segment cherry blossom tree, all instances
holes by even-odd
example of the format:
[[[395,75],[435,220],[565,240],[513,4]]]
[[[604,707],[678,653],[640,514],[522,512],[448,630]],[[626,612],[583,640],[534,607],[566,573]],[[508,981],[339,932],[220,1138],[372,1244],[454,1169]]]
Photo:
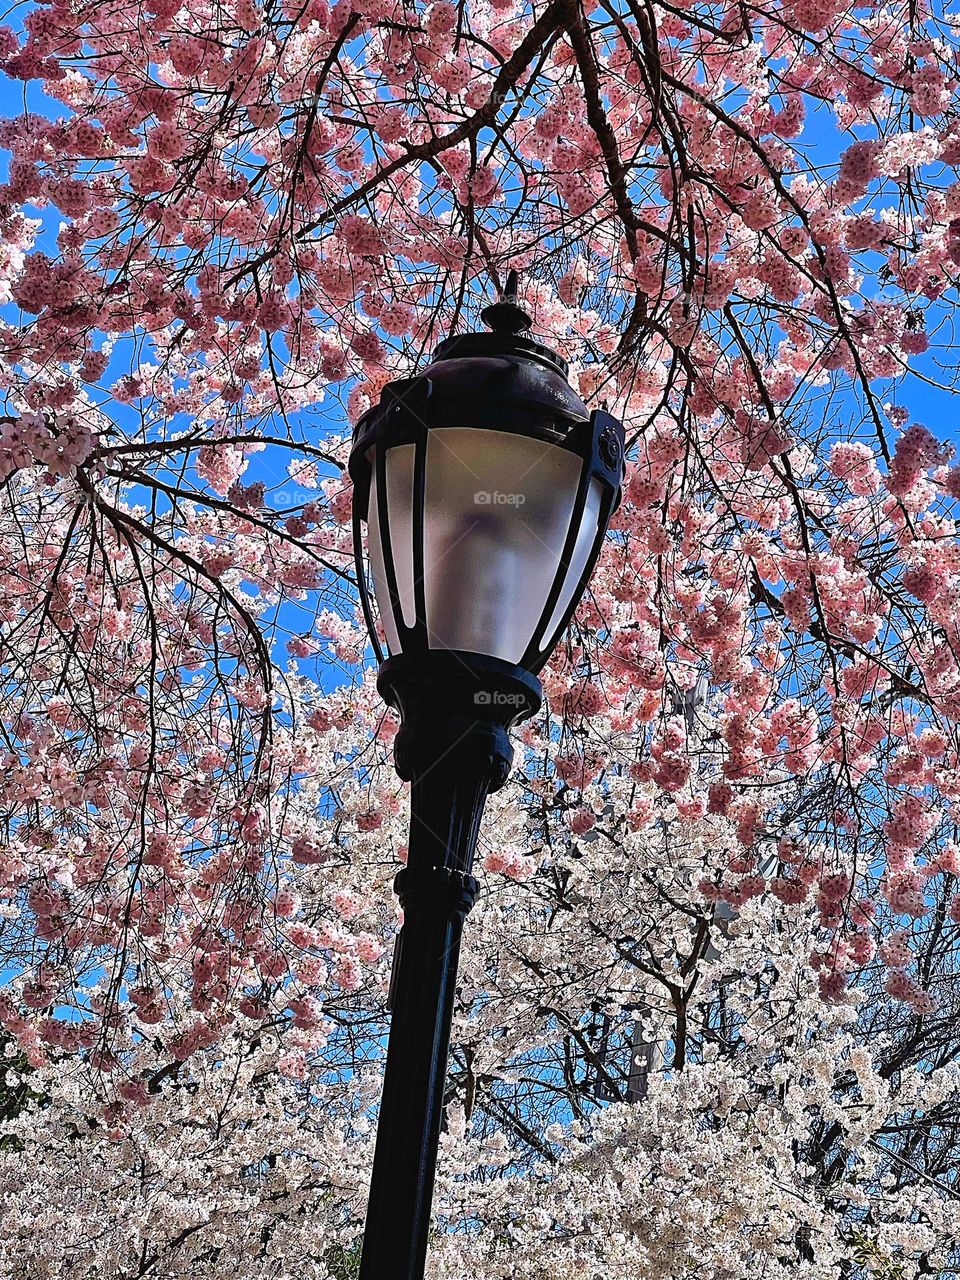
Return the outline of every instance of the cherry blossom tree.
[[[932,987],[944,1003],[944,1016],[918,1018],[881,990],[882,971],[862,975],[851,1000],[825,1005],[805,957],[818,926],[803,905],[756,898],[724,926],[710,921],[690,872],[723,862],[729,819],[683,822],[683,854],[667,862],[669,843],[644,832],[624,832],[624,868],[611,877],[602,843],[558,839],[530,878],[491,872],[465,954],[437,1198],[438,1228],[431,1247],[431,1276],[691,1276],[947,1275],[955,1265],[957,1088],[955,957],[941,948]],[[234,1031],[172,1064],[158,1036],[140,1035],[126,1063],[147,1094],[145,1102],[106,1110],[77,1056],[62,1055],[28,1072],[14,1061],[8,1079],[29,1082],[36,1100],[2,1126],[11,1147],[0,1161],[10,1276],[200,1276],[301,1274],[340,1280],[355,1273],[372,1145],[371,1115],[380,1082],[374,1030],[381,1026],[386,964],[347,1001],[328,1001],[323,1028],[308,1031],[280,1018],[253,1026],[238,1015]],[[309,919],[324,899],[355,926],[371,921],[373,908],[342,885],[375,879],[384,859],[377,842],[357,837],[352,866],[308,868],[299,883]],[[645,1035],[665,1041],[671,1066],[653,1077],[643,1102],[624,1102],[626,1032],[642,1003]],[[534,820],[525,806],[498,796],[493,829],[532,844]],[[588,1036],[586,1012],[599,992],[613,1028],[605,1056]],[[402,839],[401,815],[380,830],[381,839]],[[609,1100],[598,1105],[595,1082],[602,1071]],[[712,959],[691,963],[707,936]]]
[[[36,1100],[12,1115],[4,1185],[28,1183],[3,1228],[29,1246],[10,1276],[197,1274],[348,1274],[358,1237],[396,912],[388,885],[404,853],[406,798],[389,765],[394,722],[377,701],[355,598],[345,462],[350,421],[446,333],[472,324],[483,297],[516,267],[539,334],[564,351],[581,395],[622,415],[631,438],[627,492],[589,594],[545,677],[546,711],[520,734],[517,778],[490,809],[484,896],[464,965],[439,1199],[435,1275],[501,1274],[540,1242],[551,1274],[644,1275],[768,1275],[771,1262],[807,1276],[949,1274],[955,1173],[960,747],[960,557],[953,512],[960,488],[946,424],[916,418],[950,406],[960,230],[958,21],[935,3],[488,2],[56,0],[14,8],[0,32],[0,66],[13,103],[0,127],[8,162],[0,192],[0,558],[3,1026]],[[632,1106],[630,1048],[660,1045],[646,1100]]]

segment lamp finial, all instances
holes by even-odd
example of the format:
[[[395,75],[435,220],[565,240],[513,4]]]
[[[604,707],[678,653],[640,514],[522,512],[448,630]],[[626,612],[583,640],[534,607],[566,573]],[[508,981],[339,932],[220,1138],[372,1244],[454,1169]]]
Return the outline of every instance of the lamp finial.
[[[511,269],[507,275],[506,282],[499,301],[484,308],[481,312],[481,319],[493,332],[508,334],[518,334],[530,328],[532,323],[530,315],[517,303],[518,287],[518,272]]]

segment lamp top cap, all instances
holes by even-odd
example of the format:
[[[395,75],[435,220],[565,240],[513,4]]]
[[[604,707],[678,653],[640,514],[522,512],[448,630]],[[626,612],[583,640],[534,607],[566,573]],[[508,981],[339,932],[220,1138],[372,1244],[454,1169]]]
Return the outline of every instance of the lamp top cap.
[[[483,309],[480,314],[483,321],[489,329],[496,333],[516,335],[530,329],[532,325],[532,317],[518,304],[518,274],[516,270],[509,270],[505,285],[499,300]]]
[[[480,316],[491,332],[453,334],[439,343],[433,355],[433,364],[461,358],[517,358],[545,366],[566,380],[569,370],[567,363],[563,358],[542,343],[531,338],[527,332],[532,326],[532,318],[517,302],[518,272],[510,270],[499,300],[482,309]]]

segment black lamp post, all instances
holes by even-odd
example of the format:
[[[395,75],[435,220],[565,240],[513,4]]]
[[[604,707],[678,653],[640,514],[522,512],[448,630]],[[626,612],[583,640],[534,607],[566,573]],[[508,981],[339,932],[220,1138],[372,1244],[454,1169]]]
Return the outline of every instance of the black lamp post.
[[[360,1272],[361,1280],[423,1280],[462,924],[479,890],[471,871],[485,796],[505,784],[513,758],[507,730],[539,709],[542,691],[535,674],[549,658],[592,572],[622,482],[624,434],[620,422],[602,410],[590,413],[567,382],[567,364],[551,350],[523,335],[531,321],[516,303],[516,273],[510,273],[503,298],[481,314],[492,332],[451,337],[440,344],[429,367],[413,378],[391,382],[356,425],[349,467],[355,485],[354,534],[363,610],[380,663],[378,691],[402,716],[395,747],[395,768],[412,787],[408,862],[394,880],[404,911],[391,980],[392,1018]],[[389,654],[385,659],[377,640],[366,560]],[[362,552],[361,523],[367,523],[367,557]]]

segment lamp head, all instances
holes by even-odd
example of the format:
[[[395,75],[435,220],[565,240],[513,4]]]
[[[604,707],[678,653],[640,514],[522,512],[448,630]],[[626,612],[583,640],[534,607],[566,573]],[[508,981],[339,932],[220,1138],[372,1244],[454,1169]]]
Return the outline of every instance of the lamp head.
[[[390,657],[382,665],[381,688],[388,701],[398,704],[397,683],[402,672],[455,686],[451,671],[472,672],[463,688],[468,704],[510,723],[537,710],[528,696],[494,705],[494,682],[516,695],[515,681],[538,691],[536,675],[549,657],[581,597],[597,559],[610,518],[619,501],[623,474],[624,436],[622,425],[604,410],[589,411],[567,380],[568,366],[559,355],[526,335],[531,319],[517,302],[516,272],[510,272],[502,298],[481,313],[491,331],[452,336],[439,344],[429,365],[416,376],[391,382],[356,424],[349,468],[354,484],[354,535],[361,595],[373,643],[383,662],[367,580],[368,567]],[[492,703],[472,702],[473,694],[490,692]],[[367,524],[366,558],[363,553],[362,524]]]

